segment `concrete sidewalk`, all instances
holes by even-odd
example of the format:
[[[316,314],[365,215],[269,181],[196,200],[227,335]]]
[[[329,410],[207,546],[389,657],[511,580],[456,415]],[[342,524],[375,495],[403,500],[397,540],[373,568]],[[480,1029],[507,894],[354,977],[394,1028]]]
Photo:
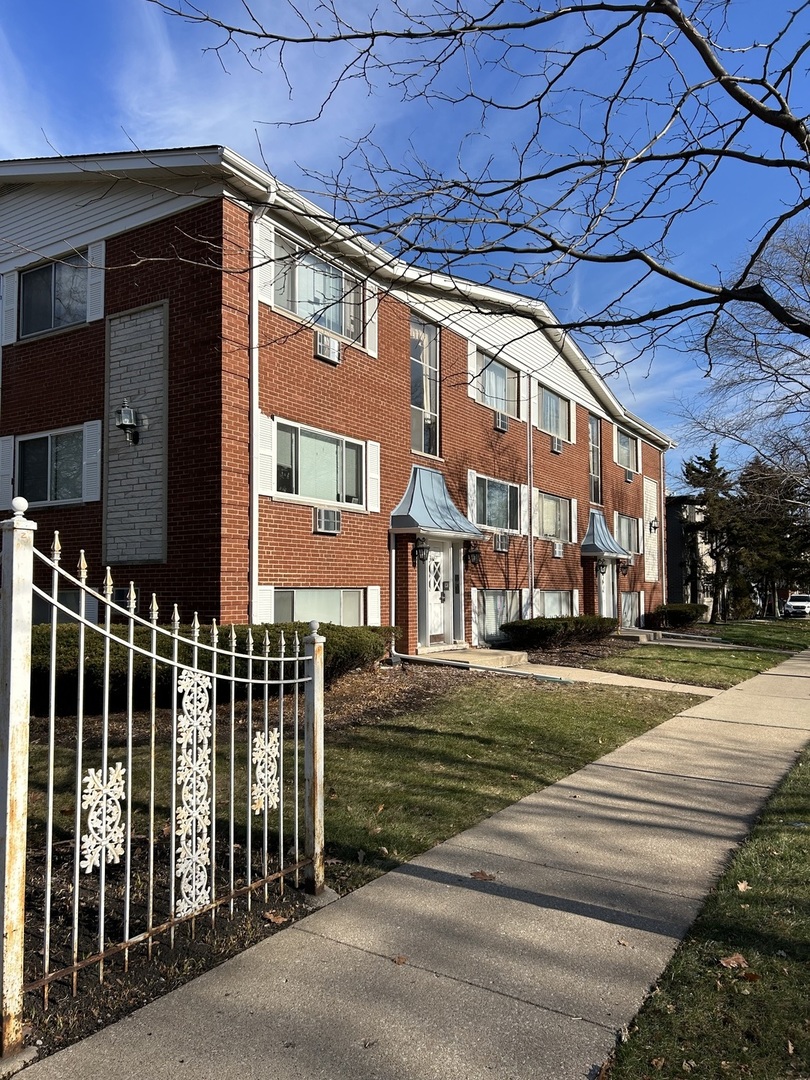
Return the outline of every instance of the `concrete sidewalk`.
[[[762,803],[793,763],[810,736],[810,651],[693,707],[551,787],[528,797],[85,1041],[28,1068],[25,1080],[140,1080],[575,1080],[594,1076],[689,926],[735,845],[744,839]]]

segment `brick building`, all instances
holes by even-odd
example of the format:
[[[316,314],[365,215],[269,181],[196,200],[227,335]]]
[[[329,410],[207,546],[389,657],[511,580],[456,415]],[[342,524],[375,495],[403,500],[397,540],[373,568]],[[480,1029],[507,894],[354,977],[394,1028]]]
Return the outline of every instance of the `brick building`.
[[[544,327],[551,319],[545,306],[506,292],[405,266],[346,229],[264,171],[225,148],[208,148],[0,162],[0,272],[2,284],[2,403],[0,409],[0,503],[22,493],[43,533],[59,528],[65,558],[83,548],[91,567],[110,565],[116,583],[135,581],[143,614],[154,592],[163,613],[176,602],[182,614],[235,622],[301,619],[400,626],[402,652],[497,641],[500,623],[514,616],[601,612],[635,624],[663,597],[663,456],[670,440],[623,408],[569,336]]]

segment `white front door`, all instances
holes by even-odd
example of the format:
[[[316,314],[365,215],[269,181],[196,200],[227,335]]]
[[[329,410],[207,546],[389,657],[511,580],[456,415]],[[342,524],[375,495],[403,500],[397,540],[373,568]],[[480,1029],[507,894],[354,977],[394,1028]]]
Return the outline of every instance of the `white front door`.
[[[427,627],[428,635],[426,645],[452,644],[453,608],[453,596],[451,590],[451,570],[450,545],[446,543],[438,543],[434,541],[431,546],[426,566]]]
[[[599,581],[599,614],[606,618],[618,618],[617,601],[617,575],[616,562],[608,559],[606,573],[598,575]]]

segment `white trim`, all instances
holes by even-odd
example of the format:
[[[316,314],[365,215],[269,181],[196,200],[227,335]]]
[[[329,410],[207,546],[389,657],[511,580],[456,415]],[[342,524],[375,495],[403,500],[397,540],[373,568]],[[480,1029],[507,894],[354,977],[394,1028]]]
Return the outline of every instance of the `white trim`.
[[[2,336],[0,340],[0,345],[9,345],[17,341],[18,300],[19,286],[19,271],[9,271],[3,275],[2,288]]]
[[[530,520],[529,516],[531,511],[528,485],[521,484],[519,491],[519,507],[520,527],[522,535],[529,535]]]
[[[378,357],[378,334],[380,295],[377,285],[366,278],[365,285],[365,307],[364,316],[366,320],[365,326],[364,345],[366,352],[373,357]],[[360,344],[356,342],[352,344]]]
[[[470,469],[467,474],[468,501],[467,517],[474,524],[477,516],[477,475],[475,471]]]
[[[366,444],[366,508],[369,512],[380,513],[381,478],[380,443],[369,440]]]
[[[273,300],[273,285],[275,277],[274,248],[274,238],[275,230],[273,222],[264,217],[256,221],[254,228],[254,240],[253,261],[258,299],[271,305]]]
[[[521,596],[521,619],[527,619],[531,618],[532,598],[531,590],[525,588],[520,590]]]
[[[274,470],[275,448],[274,444],[275,434],[275,424],[272,418],[259,411],[258,438],[258,495],[272,496],[275,492],[275,481]]]
[[[580,613],[580,590],[576,588],[572,590],[572,614],[574,617],[578,617]]]
[[[471,610],[470,642],[472,647],[479,647],[479,642],[478,621],[479,617],[478,606],[479,608],[478,588],[470,588]]]
[[[474,341],[468,339],[467,344],[467,379],[468,377],[467,390],[468,396],[474,400],[479,401],[479,379],[478,350]]]
[[[10,509],[13,496],[13,480],[15,453],[15,436],[5,436],[0,439],[0,509]]]
[[[368,586],[366,590],[366,625],[371,626],[381,626],[381,590],[380,586]]]
[[[574,543],[578,543],[578,503],[577,499],[573,498],[570,501],[571,510],[570,521],[570,542]]]
[[[105,303],[105,268],[106,246],[104,240],[99,240],[89,245],[87,249],[87,258],[88,266],[87,275],[86,322],[98,321],[104,317]]]
[[[83,471],[82,494],[84,502],[100,501],[101,495],[101,460],[102,420],[86,422],[83,426]]]
[[[273,585],[258,585],[256,592],[256,603],[253,618],[253,623],[274,623],[274,593],[275,589]]]

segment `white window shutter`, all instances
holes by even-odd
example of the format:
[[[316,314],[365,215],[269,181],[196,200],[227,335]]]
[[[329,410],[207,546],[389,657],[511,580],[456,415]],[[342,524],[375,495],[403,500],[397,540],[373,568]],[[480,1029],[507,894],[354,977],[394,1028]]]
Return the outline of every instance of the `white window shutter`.
[[[568,403],[569,409],[569,440],[572,444],[576,444],[576,432],[577,428],[576,419],[577,408],[576,403],[574,400],[569,399]]]
[[[373,282],[367,281],[365,286],[366,292],[366,311],[365,344],[366,351],[375,358],[378,354],[378,318],[380,301],[378,288]]]
[[[521,619],[527,619],[531,618],[531,610],[532,594],[530,589],[521,589]]]
[[[469,339],[467,343],[468,355],[468,396],[474,399],[478,400],[480,396],[479,391],[479,373],[478,351],[474,342]]]
[[[371,626],[381,626],[381,588],[378,586],[368,586],[366,590],[366,625]]]
[[[533,606],[533,617],[538,618],[543,616],[544,611],[543,594],[541,589],[534,589],[533,594],[534,605]]]
[[[258,454],[258,468],[257,487],[259,495],[272,495],[275,491],[274,462],[274,437],[275,425],[273,419],[259,411],[258,437],[259,441]]]
[[[576,618],[580,613],[580,589],[572,589],[572,613]]]
[[[2,335],[0,339],[0,345],[9,345],[17,341],[17,326],[19,275],[18,271],[12,271],[3,275],[2,282]]]
[[[615,423],[612,427],[613,451],[613,461],[618,464],[619,460],[618,455],[618,429]]]
[[[103,240],[89,245],[88,250],[87,309],[87,322],[96,321],[104,317],[105,260],[106,256],[106,246]]]
[[[265,218],[261,218],[256,223],[254,228],[253,259],[256,291],[259,299],[271,304],[273,300],[273,285],[275,277],[274,246],[274,228],[273,223]]]
[[[470,521],[475,523],[477,516],[477,495],[476,484],[477,476],[474,470],[468,470],[468,505],[467,516]]]
[[[380,513],[380,489],[381,479],[380,456],[380,443],[372,441],[366,443],[366,458],[367,488],[366,499],[367,509],[371,512]]]
[[[570,499],[570,524],[571,542],[575,543],[578,542],[578,501],[575,499]]]
[[[13,483],[15,440],[13,436],[0,437],[0,509],[7,509],[11,507],[13,495]]]
[[[255,608],[252,614],[252,621],[254,624],[259,623],[270,623],[274,622],[274,585],[259,585],[257,588],[257,595]]]
[[[643,627],[644,626],[645,608],[645,593],[643,589],[640,589],[638,594],[639,598],[639,625]]]
[[[529,376],[530,394],[530,403],[531,423],[534,427],[539,428],[539,384]]]
[[[530,502],[529,489],[527,485],[520,485],[520,529],[522,535],[528,535],[529,531],[529,527],[531,507]]]
[[[531,410],[531,375],[520,373],[518,377],[519,379],[520,402],[519,409],[519,415],[520,419],[525,421],[529,419]]]
[[[85,595],[85,617],[90,623],[98,624],[99,620],[99,603],[98,598],[87,593]]]
[[[472,647],[477,647],[479,643],[478,621],[479,617],[478,606],[479,606],[478,593],[479,590],[475,588],[470,588],[471,614],[470,641]]]
[[[101,497],[101,454],[102,420],[86,422],[83,426],[83,474],[82,497],[85,502],[99,501]]]
[[[532,517],[533,535],[536,537],[541,535],[540,496],[540,489],[534,488],[532,492]]]
[[[637,518],[637,536],[636,551],[639,553],[643,553],[644,549],[644,522],[643,517]]]

